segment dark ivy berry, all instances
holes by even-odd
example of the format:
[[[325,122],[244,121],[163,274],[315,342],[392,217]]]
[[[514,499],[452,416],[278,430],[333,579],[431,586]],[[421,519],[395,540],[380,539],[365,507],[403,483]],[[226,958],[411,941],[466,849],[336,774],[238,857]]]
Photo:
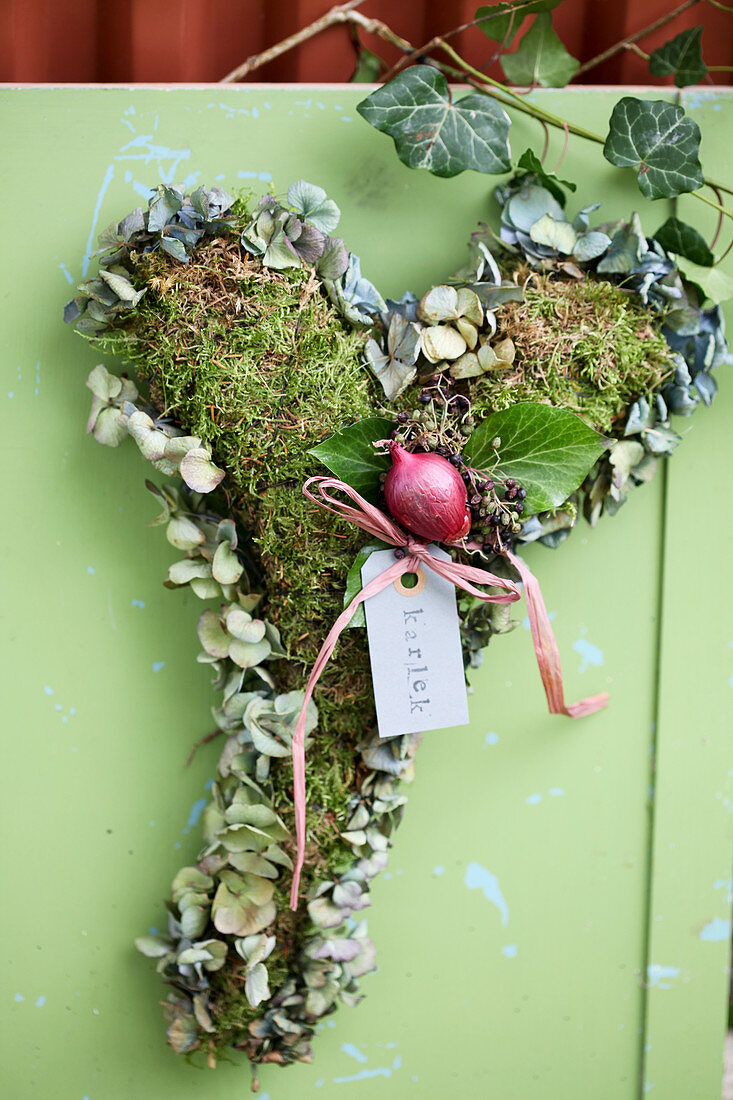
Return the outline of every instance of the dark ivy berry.
[[[468,472],[464,472],[461,476],[462,476],[463,481],[468,484],[471,480],[471,476]]]
[[[491,524],[495,526],[500,526],[502,521],[502,517],[500,513],[495,513],[491,515],[490,520]]]
[[[470,504],[475,507],[480,505],[482,500],[480,494],[474,494],[471,498]]]
[[[511,487],[506,490],[505,494],[505,498],[509,500],[515,499],[517,495],[517,491],[516,488],[511,488]]]
[[[389,437],[391,439],[396,439],[396,438],[398,434],[398,429],[394,429],[390,432]]]
[[[398,548],[394,550],[394,557],[398,560],[402,560],[406,555],[407,551],[403,548]]]
[[[524,509],[524,504],[520,501],[515,503],[514,508],[515,512],[521,515]]]
[[[517,499],[522,502],[526,497],[527,494],[524,488],[520,487],[517,491]]]
[[[397,420],[401,423],[407,422],[409,418],[407,412],[402,411],[397,414]]]
[[[425,405],[429,404],[432,400],[431,396],[428,392],[422,391],[417,398],[419,402]]]
[[[461,456],[454,453],[449,456],[449,460],[453,465],[457,467],[463,464],[463,460]]]

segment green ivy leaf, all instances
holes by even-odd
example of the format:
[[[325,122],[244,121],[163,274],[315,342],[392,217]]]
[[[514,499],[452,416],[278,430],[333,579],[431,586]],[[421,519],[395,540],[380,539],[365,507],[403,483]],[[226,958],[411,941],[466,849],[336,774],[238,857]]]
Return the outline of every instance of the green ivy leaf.
[[[338,478],[351,486],[369,501],[375,501],[379,491],[379,475],[390,468],[390,456],[376,453],[372,445],[374,441],[387,438],[395,423],[385,418],[374,417],[361,420],[344,428],[310,450],[310,454],[317,458]]]
[[[649,199],[671,197],[698,189],[703,183],[703,175],[699,159],[700,131],[696,123],[686,116],[682,108],[662,100],[643,101],[633,97],[623,97],[614,107],[609,124],[609,133],[604,146],[604,157],[614,165],[637,168],[640,191]]]
[[[552,27],[552,17],[547,10],[538,14],[530,29],[522,38],[515,53],[503,56],[500,61],[506,77],[517,85],[540,85],[544,87],[564,87],[572,78],[580,63],[568,53]]]
[[[608,441],[574,414],[564,409],[533,402],[524,402],[488,416],[472,434],[464,451],[466,457],[476,469],[489,468],[495,460],[492,442],[497,436],[502,440],[499,449],[500,468],[505,475],[515,478],[526,489],[525,514],[529,515],[561,506],[582,482],[599,457],[608,448]]]
[[[664,76],[673,75],[675,86],[682,87],[699,83],[704,78],[708,71],[702,57],[701,38],[703,28],[701,25],[683,31],[661,47],[653,51],[649,59],[649,71],[656,76]]]
[[[445,76],[430,65],[416,65],[405,70],[357,105],[358,112],[370,124],[393,138],[398,156],[410,168],[426,168],[440,177],[454,176],[468,169],[491,174],[500,174],[510,169],[511,159],[508,138],[510,120],[505,111],[489,97],[481,94],[471,94],[453,103]]]
[[[361,570],[367,559],[374,551],[387,549],[389,545],[379,540],[375,539],[359,550],[347,574],[343,606],[346,608],[357,594],[363,587],[361,575]],[[348,625],[348,629],[367,626],[363,604],[358,606],[357,610]]]
[[[386,67],[382,59],[362,45],[359,49],[356,65],[354,71],[349,79],[350,83],[378,83]]]
[[[655,233],[654,237],[664,249],[676,255],[681,256],[701,266],[710,267],[714,264],[714,256],[704,239],[696,229],[674,217],[670,217]]]
[[[560,205],[564,208],[566,200],[562,187],[574,193],[578,187],[575,183],[558,178],[554,173],[547,173],[536,155],[531,149],[527,149],[518,160],[517,165],[519,169],[523,169],[537,178],[538,182],[548,190]]]
[[[679,269],[685,277],[699,287],[705,297],[713,303],[717,304],[733,299],[733,278],[721,270],[719,266],[715,267],[698,266],[693,262],[683,259],[678,262]]]
[[[514,0],[514,2],[500,3],[481,7],[475,12],[474,20],[479,29],[489,38],[508,47],[526,15],[549,11],[557,7],[562,0]]]

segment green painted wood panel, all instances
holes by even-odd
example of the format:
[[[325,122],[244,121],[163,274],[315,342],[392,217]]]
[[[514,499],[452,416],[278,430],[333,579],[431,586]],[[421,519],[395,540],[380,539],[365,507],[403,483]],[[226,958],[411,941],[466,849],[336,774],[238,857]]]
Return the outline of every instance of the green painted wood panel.
[[[198,852],[197,820],[218,750],[210,745],[184,770],[190,745],[211,726],[208,672],[195,664],[197,600],[161,587],[174,551],[149,523],[157,508],[142,486],[149,471],[132,447],[113,453],[83,436],[89,398],[82,382],[99,356],[59,323],[60,308],[85,269],[96,232],[138,202],[138,192],[162,179],[282,189],[299,174],[323,184],[343,208],[342,233],[384,292],[421,291],[459,266],[473,223],[492,214],[491,180],[468,174],[450,181],[408,171],[395,159],[389,142],[357,119],[355,88],[4,89],[0,123],[9,157],[0,169],[17,211],[6,223],[6,256],[18,258],[0,299],[6,536],[2,543],[4,578],[5,777],[3,841],[8,963],[2,991],[3,1061],[10,1096],[67,1100],[245,1095],[249,1075],[240,1060],[205,1073],[183,1065],[164,1046],[157,977],[131,947],[132,937],[164,921],[161,899],[175,870]],[[609,711],[579,723],[547,716],[527,629],[495,641],[475,676],[471,725],[426,736],[388,872],[376,882],[369,919],[381,969],[364,982],[365,1002],[330,1019],[316,1042],[314,1065],[262,1070],[263,1094],[274,1100],[315,1097],[493,1097],[503,1100],[630,1100],[640,1095],[643,1074],[664,1100],[719,1097],[727,946],[703,934],[710,921],[725,919],[729,847],[722,828],[722,774],[730,763],[723,720],[728,701],[730,584],[722,538],[731,520],[715,510],[713,546],[696,511],[712,507],[729,432],[733,387],[724,375],[714,409],[697,412],[668,477],[638,491],[614,520],[581,529],[555,554],[536,546],[526,556],[541,578],[562,653],[570,697],[609,689]],[[633,181],[573,141],[562,174],[578,180],[577,206],[601,197],[609,220],[641,204]],[[705,127],[704,161],[709,173],[731,179],[724,126],[730,127],[731,99],[715,97],[692,102]],[[617,93],[540,93],[546,105],[587,126],[601,129]],[[518,118],[512,135],[515,154],[539,138],[529,122]],[[661,202],[643,211],[651,232],[669,209]],[[673,981],[657,970],[647,990],[647,965],[679,970]]]

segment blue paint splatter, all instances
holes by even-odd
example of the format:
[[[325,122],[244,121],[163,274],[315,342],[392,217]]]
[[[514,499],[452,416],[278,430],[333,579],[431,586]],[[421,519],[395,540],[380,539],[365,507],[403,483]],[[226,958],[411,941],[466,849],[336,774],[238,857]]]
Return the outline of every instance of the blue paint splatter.
[[[91,226],[86,248],[84,253],[82,265],[82,277],[85,277],[88,271],[95,240],[96,230],[102,203],[107,190],[114,176],[114,165],[109,165],[107,169],[101,186],[99,190],[95,207],[93,214]]]
[[[95,574],[95,570],[93,566],[88,566],[86,570],[87,574],[91,575]]]
[[[210,779],[205,782],[204,787],[205,789],[210,790],[212,789],[213,785],[213,779]]]
[[[534,793],[526,798],[526,802],[531,805],[535,805],[541,802],[543,797],[540,793]]]
[[[141,609],[145,609],[145,601],[140,600],[136,599],[131,599],[131,606]]]
[[[349,1083],[378,1077],[391,1078],[393,1070],[401,1069],[401,1058],[398,1056],[394,1061],[392,1067],[380,1067],[373,1069],[364,1069],[354,1075],[346,1077],[337,1077],[333,1079],[335,1083]]]
[[[604,663],[604,656],[602,650],[586,640],[582,635],[586,632],[582,629],[581,636],[573,643],[572,647],[581,657],[581,663],[578,670],[581,674],[591,667],[601,667]]]
[[[119,153],[115,155],[114,160],[118,161],[129,160],[138,160],[146,165],[152,162],[158,162],[158,174],[161,181],[167,184],[173,183],[181,161],[189,158],[191,154],[190,149],[173,150],[167,147],[153,144],[152,135],[144,135],[140,134],[119,149]],[[163,160],[171,160],[169,171],[164,171],[162,164]],[[150,189],[146,192],[150,195]]]
[[[647,968],[647,983],[649,988],[657,987],[661,989],[670,989],[671,985],[667,982],[662,981],[662,979],[672,979],[678,977],[680,973],[680,969],[672,966],[663,966],[659,964],[650,964]]]
[[[48,685],[44,685],[44,689],[43,689],[46,695],[49,696],[53,695],[53,689]]]
[[[528,631],[531,629],[529,617],[527,615],[522,621],[522,626]],[[548,619],[553,622],[557,617],[557,612],[553,611],[548,613]]]
[[[368,1062],[368,1057],[353,1044],[351,1043],[343,1043],[340,1050],[360,1063],[364,1064]]]
[[[516,957],[518,952],[518,948],[516,944],[509,944],[502,947],[502,952],[506,957],[511,958]]]
[[[498,743],[500,739],[498,734],[492,731],[486,733],[484,740],[484,745],[494,745]]]
[[[157,673],[162,670],[165,666],[165,661],[152,662],[152,672]]]
[[[716,917],[706,924],[700,934],[700,939],[709,942],[718,942],[730,940],[732,929],[730,920],[721,919]]]
[[[560,788],[551,788],[548,792],[549,796],[554,797],[559,797],[564,795],[565,791]]]
[[[46,1003],[46,998],[44,995],[40,995],[35,1002],[35,1007],[41,1007]]]
[[[485,868],[474,861],[466,869],[464,881],[467,889],[481,889],[488,901],[495,905],[500,910],[502,926],[509,922],[509,910],[500,888],[498,879]]]
[[[272,173],[265,171],[261,172],[249,171],[243,171],[241,170],[237,172],[238,178],[245,179],[254,179],[266,182],[272,182]]]
[[[441,865],[438,865],[433,868],[433,874],[437,875],[437,876],[441,875],[445,873],[445,867]]]
[[[14,1001],[16,1002],[20,1002],[24,1001],[24,997],[21,993],[16,993],[14,997]]]
[[[67,281],[70,285],[74,285],[74,279],[64,263],[60,263],[59,267],[62,271]]]
[[[197,800],[193,805],[190,812],[187,823],[187,828],[194,827],[198,822],[204,809],[208,803],[208,799],[203,798]]]

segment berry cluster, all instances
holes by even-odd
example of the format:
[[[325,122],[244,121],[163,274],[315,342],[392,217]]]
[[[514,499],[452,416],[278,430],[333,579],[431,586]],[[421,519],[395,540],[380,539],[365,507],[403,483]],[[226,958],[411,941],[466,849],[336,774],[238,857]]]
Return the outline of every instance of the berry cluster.
[[[412,452],[431,451],[448,457],[461,451],[474,426],[470,400],[462,394],[453,392],[454,380],[443,375],[433,375],[427,379],[417,398],[418,406],[410,412],[400,412],[397,417],[398,425],[390,436]]]

